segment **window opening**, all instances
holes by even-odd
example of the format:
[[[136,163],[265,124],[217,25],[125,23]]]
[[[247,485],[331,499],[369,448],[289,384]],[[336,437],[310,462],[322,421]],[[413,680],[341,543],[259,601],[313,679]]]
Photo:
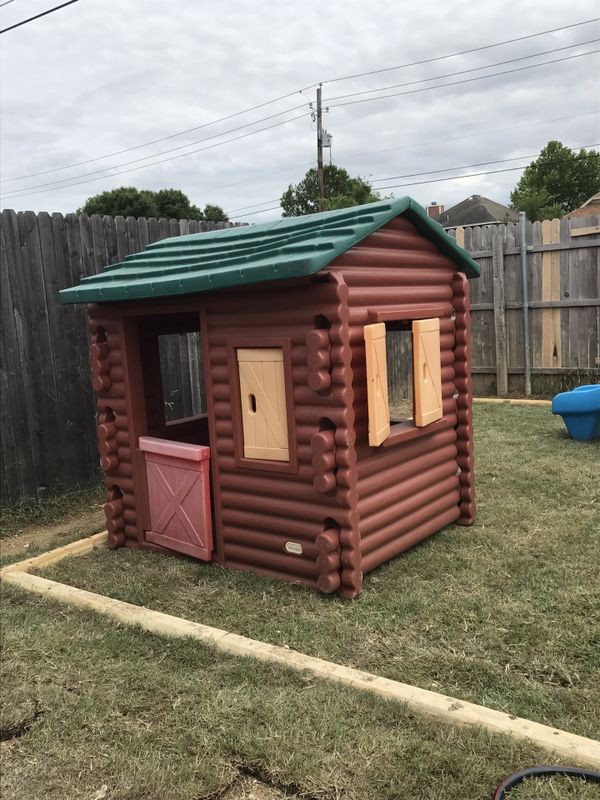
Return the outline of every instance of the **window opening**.
[[[165,421],[169,423],[206,413],[206,398],[202,365],[201,340],[199,331],[179,334],[165,334],[158,337],[161,379],[163,396]]]
[[[370,446],[380,446],[391,434],[400,433],[412,426],[422,428],[442,418],[443,413],[441,376],[440,327],[439,318],[399,320],[375,323],[364,326],[368,412],[368,438]]]
[[[390,423],[414,421],[413,360],[412,333],[411,322],[386,322],[387,385],[388,389]]]

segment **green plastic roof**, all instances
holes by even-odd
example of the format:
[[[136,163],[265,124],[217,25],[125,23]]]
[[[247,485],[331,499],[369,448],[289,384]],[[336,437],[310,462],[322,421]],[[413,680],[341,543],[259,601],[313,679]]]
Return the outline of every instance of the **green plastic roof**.
[[[286,218],[268,223],[170,238],[151,244],[142,252],[128,256],[121,263],[106,267],[100,274],[83,278],[79,285],[58,292],[60,303],[92,303],[150,298],[211,291],[225,288],[312,275],[324,268],[336,258],[398,215],[403,214],[470,278],[479,277],[479,266],[439,224],[428,217],[423,207],[408,197],[293,218]]]

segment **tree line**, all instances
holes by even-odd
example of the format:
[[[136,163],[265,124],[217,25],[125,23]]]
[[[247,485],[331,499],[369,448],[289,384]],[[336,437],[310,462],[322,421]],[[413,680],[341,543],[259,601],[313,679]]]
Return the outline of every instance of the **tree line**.
[[[510,196],[511,208],[526,212],[528,220],[537,221],[561,217],[577,208],[600,189],[600,152],[592,149],[575,151],[554,140],[544,147],[539,156],[526,167]],[[218,222],[228,221],[229,217],[219,205],[207,203],[201,208],[191,202],[185,193],[176,189],[149,190],[132,187],[121,187],[89,197],[78,212],[139,217],[160,217]],[[346,169],[330,163],[324,167],[325,209],[330,210],[360,205],[383,199],[366,179],[351,175]],[[314,213],[319,210],[318,182],[317,169],[311,168],[297,184],[290,184],[279,199],[283,217],[294,217]]]

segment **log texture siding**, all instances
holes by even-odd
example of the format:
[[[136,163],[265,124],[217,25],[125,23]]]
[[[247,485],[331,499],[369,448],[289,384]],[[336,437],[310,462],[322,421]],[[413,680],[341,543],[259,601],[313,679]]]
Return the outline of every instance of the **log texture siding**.
[[[458,430],[457,403],[470,402],[470,384],[463,381],[458,392],[455,369],[458,354],[462,371],[467,354],[462,350],[455,352],[457,321],[454,302],[456,266],[406,220],[398,217],[339,258],[329,269],[338,273],[348,288],[356,440],[358,516],[362,573],[368,572],[451,522],[469,520],[460,514],[461,486],[458,471]],[[422,429],[412,428],[397,432],[392,424],[388,446],[370,447],[368,443],[368,416],[363,326],[375,322],[421,319],[440,317],[443,418]],[[470,430],[461,429],[460,436],[469,438]],[[465,290],[461,281],[459,292]]]

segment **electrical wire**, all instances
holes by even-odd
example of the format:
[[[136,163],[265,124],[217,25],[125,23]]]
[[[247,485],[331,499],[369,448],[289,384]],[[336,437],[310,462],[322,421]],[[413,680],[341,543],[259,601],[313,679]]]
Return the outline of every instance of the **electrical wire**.
[[[304,108],[305,103],[286,110],[234,128],[197,140],[152,154],[148,156],[142,157],[108,167],[77,175],[59,179],[58,180],[10,191],[19,191],[33,189],[44,188],[48,186],[53,186],[79,178],[93,176],[102,173],[110,173],[116,169],[149,160],[159,156],[178,151],[194,145],[203,143],[237,131],[242,130],[302,108]]]
[[[77,179],[107,173],[106,178],[113,174],[121,174],[120,172],[114,173],[114,170],[164,155],[215,139],[228,134],[233,133],[275,118],[304,107],[304,104],[263,118],[254,122],[245,124],[186,144],[164,150],[145,157],[142,157],[101,169],[52,181],[46,183],[23,187],[8,191],[4,196],[10,196],[25,191],[41,189],[48,187],[56,186],[59,188],[63,188],[60,184]],[[188,152],[181,155],[183,156],[198,152],[198,150]],[[307,112],[300,116],[307,116]],[[285,123],[284,119],[281,124]],[[234,139],[226,141],[234,141]]]
[[[168,140],[242,115],[290,97],[312,88],[318,84],[314,83],[310,85],[265,102],[209,122],[133,146],[116,151],[58,167],[4,179],[0,182],[12,182],[68,169],[108,158]],[[559,27],[471,49],[386,68],[371,71],[327,80],[323,83],[331,83],[409,67],[429,63],[496,47],[545,35],[556,32],[597,22],[600,18],[595,18]]]
[[[466,169],[500,163],[504,163],[517,160],[538,158],[541,153],[537,153],[504,159],[500,159],[492,161],[482,162],[437,170],[430,170],[423,172],[391,176],[384,178],[374,179],[371,183],[378,183],[384,181],[402,179],[412,177],[419,177],[424,175],[435,174],[462,169]],[[593,144],[575,147],[568,148],[573,151],[585,149],[600,146],[597,142]],[[385,185],[377,189],[382,190],[387,188]]]
[[[13,0],[5,0],[5,2],[0,3],[0,8],[1,8],[15,1]]]
[[[14,29],[22,26],[28,23],[40,18],[48,15],[54,12],[72,4],[79,1],[77,0],[67,0],[69,1],[26,19],[19,22],[1,30],[0,31],[0,35]]]
[[[572,114],[554,118],[529,122],[518,125],[484,131],[441,139],[415,143],[389,148],[348,153],[344,155],[344,162],[359,157],[373,155],[401,150],[418,148],[493,134],[526,128],[558,121],[579,119],[583,117],[599,115],[600,111],[593,111],[580,114]],[[293,164],[277,170],[252,176],[236,182],[227,184],[220,184],[214,187],[201,187],[206,191],[219,191],[267,178],[301,168],[314,166],[315,160]]]
[[[300,90],[294,91],[248,108],[211,121],[203,124],[133,146],[99,156],[66,165],[28,174],[0,180],[3,183],[16,181],[64,170],[109,158],[169,140],[240,116],[284,100],[313,87],[317,84],[313,84]]]
[[[431,183],[444,182],[474,177],[520,170],[525,169],[526,165],[516,167],[506,168],[496,170],[492,170],[440,178],[436,178],[429,180],[400,184],[390,185],[380,188],[387,189],[402,188],[412,186],[429,184]]]
[[[252,209],[262,205],[266,205],[271,203],[275,203],[279,201],[279,198],[275,198],[268,201],[264,201],[260,203],[251,204],[243,207],[235,208],[237,209],[232,209],[231,213],[248,209]]]
[[[430,63],[455,57],[469,54],[509,44],[526,40],[572,28],[578,27],[600,21],[600,17],[539,32],[507,40],[452,53],[390,67],[382,68],[356,74],[343,76],[325,81],[323,83],[333,83],[358,78]]]
[[[280,209],[280,205],[269,208],[263,210],[234,216],[230,216],[230,219],[240,219],[245,217],[252,216],[259,213],[263,213],[271,211]]]
[[[537,153],[506,159],[500,159],[495,161],[481,162],[473,164],[437,170],[431,170],[419,173],[413,173],[402,175],[392,176],[387,178],[375,179],[373,183],[389,180],[406,178],[432,174],[437,174],[460,169],[465,169],[489,164],[502,163],[516,160],[536,158],[541,154]],[[242,207],[232,210],[232,214],[238,211],[255,208],[273,202],[277,202],[277,199],[270,200]],[[507,170],[499,170],[476,173],[476,175],[494,174],[497,172],[525,169],[527,164]],[[568,149],[575,150],[580,150],[600,146],[600,142],[593,144]],[[444,180],[444,181],[463,178],[464,177],[472,177],[472,175],[459,175],[438,180]],[[377,191],[383,191],[390,188],[399,188],[399,185],[375,187]],[[432,183],[436,180],[415,183],[401,184],[404,186],[419,185],[419,183]],[[260,213],[274,209],[270,208],[254,212],[255,213]],[[252,214],[245,214],[237,216],[249,216]]]
[[[25,192],[37,193],[37,190],[55,186],[59,188],[67,188],[67,182],[71,185],[76,185],[71,182],[77,179],[103,175],[107,177],[113,174],[122,174],[119,172],[115,173],[114,170],[119,170],[123,167],[127,167],[131,165],[145,161],[149,161],[159,156],[185,149],[194,145],[203,143],[237,131],[242,130],[294,111],[304,107],[304,103],[281,112],[273,114],[256,121],[242,125],[208,137],[161,151],[148,156],[142,157],[108,167],[77,175],[66,178],[61,178],[57,180],[31,186],[22,187],[14,190],[10,190],[4,194],[5,197],[18,196],[26,196]],[[558,59],[537,64],[531,65],[524,67],[483,76],[479,76],[463,81],[443,84],[442,86],[424,87],[407,92],[397,93],[390,95],[381,96],[343,103],[336,104],[332,107],[342,106],[359,102],[367,102],[372,100],[383,99],[404,94],[409,94],[443,87],[460,83],[472,81],[495,76],[496,75],[505,74],[522,69],[530,68],[536,66],[542,66],[562,59]],[[588,54],[579,54],[565,58],[571,58],[580,57]],[[447,76],[437,76],[437,78],[423,80],[436,80]],[[54,170],[49,170],[45,172],[57,171],[63,168],[57,168]],[[598,49],[590,52],[600,52]],[[151,167],[153,162],[146,165]],[[355,95],[346,95],[350,97]],[[381,91],[379,90],[370,90],[373,91]],[[95,160],[91,158],[89,161]],[[481,67],[482,69],[487,67]]]
[[[587,782],[600,784],[600,772],[590,770],[571,767],[557,766],[539,766],[525,769],[508,776],[497,788],[493,795],[492,800],[505,800],[506,796],[506,792],[512,789],[519,784],[528,779],[548,777],[559,775],[567,777],[575,777]]]
[[[114,173],[63,185],[57,188],[64,189],[94,181],[112,177],[118,175],[136,171],[185,157],[196,153],[201,152],[269,130],[299,119],[308,116],[305,113],[260,129],[255,131],[251,131],[244,134],[191,151],[137,167],[134,167]],[[55,187],[28,192],[17,191],[8,195],[4,193],[3,197],[15,198],[54,191]]]
[[[491,78],[531,69],[587,56],[600,52],[600,48],[583,53],[567,56],[556,59],[550,60],[537,64],[527,65],[509,70],[492,73],[488,75],[478,76],[457,81],[450,82],[436,86],[423,87],[402,92],[355,100],[351,100],[340,103],[335,103],[329,106],[331,109],[351,105],[374,101],[439,89]],[[329,103],[329,99],[323,102]]]
[[[344,95],[340,95],[329,98],[327,102],[388,90],[417,84],[465,74],[520,61],[574,48],[575,47],[588,45],[599,42],[600,38],[596,38],[532,54],[493,63],[441,75],[411,81],[348,94]]]

